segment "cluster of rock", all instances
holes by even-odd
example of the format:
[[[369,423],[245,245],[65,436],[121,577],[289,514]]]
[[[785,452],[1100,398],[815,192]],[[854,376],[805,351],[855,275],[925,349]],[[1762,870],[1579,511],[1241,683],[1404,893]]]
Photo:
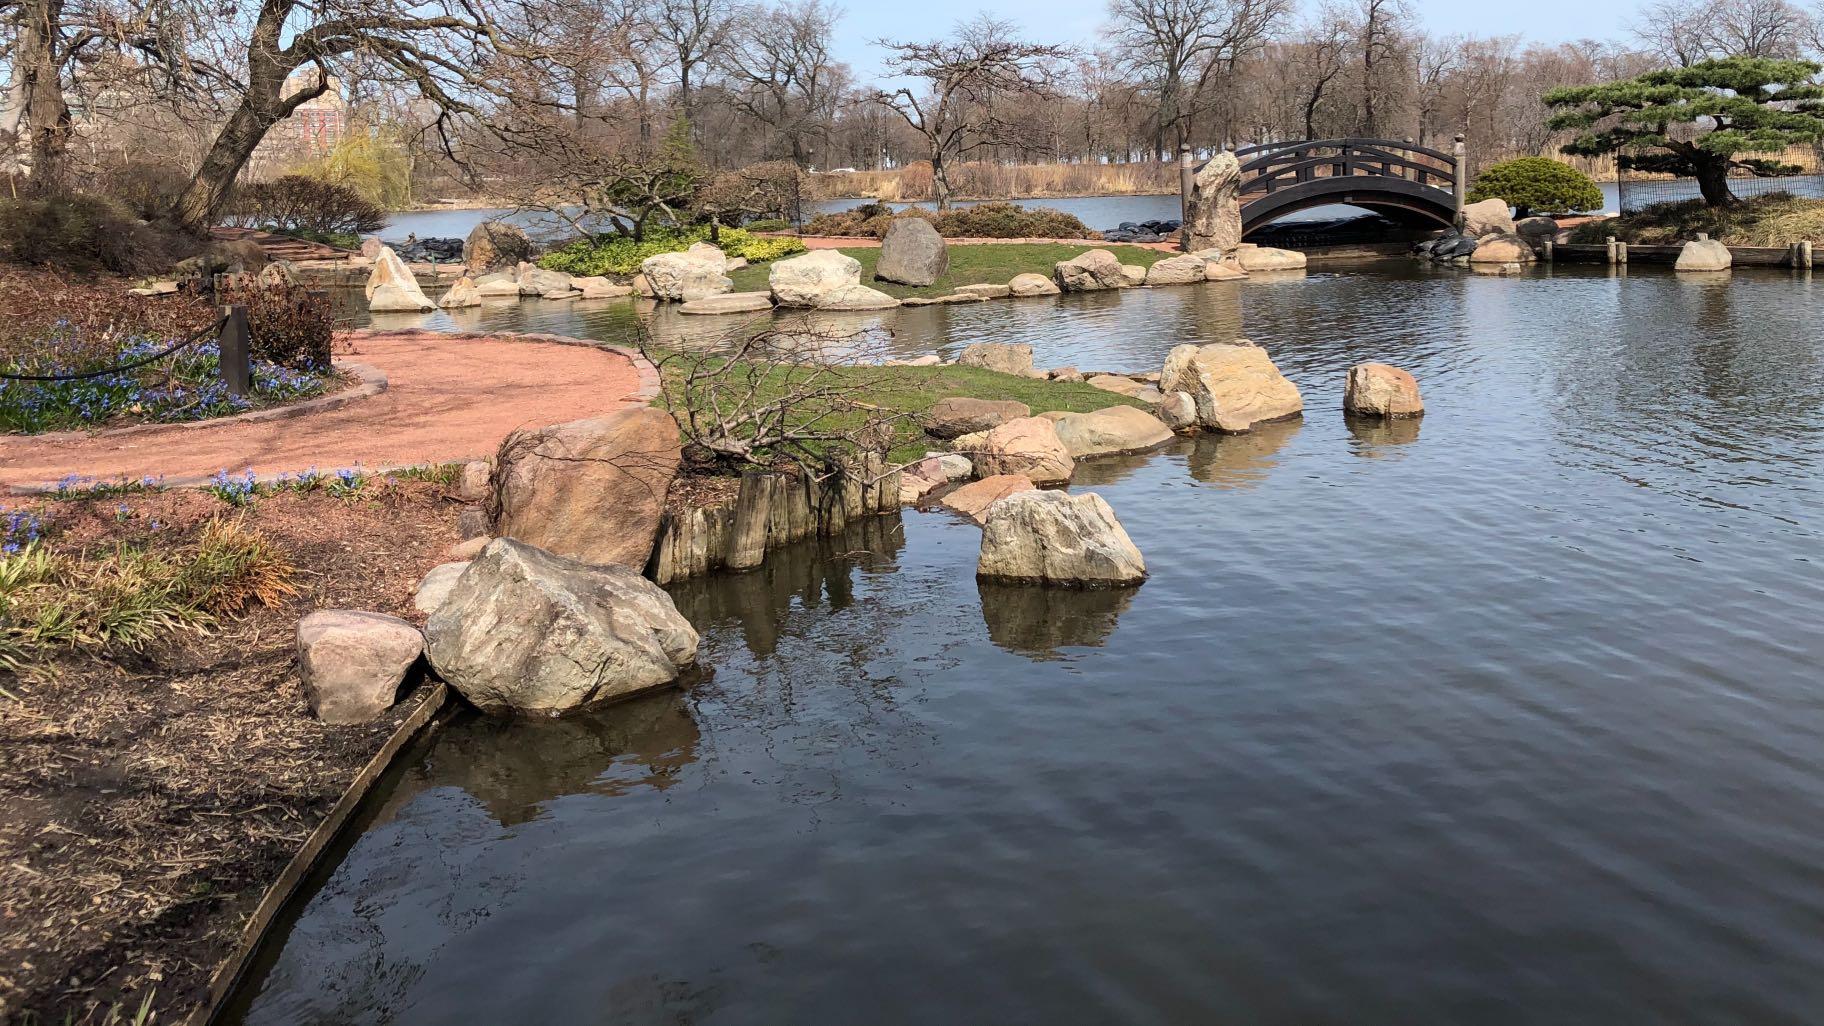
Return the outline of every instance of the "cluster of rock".
[[[412,238],[397,248],[398,255],[408,261],[443,262],[454,262],[463,261],[466,245],[465,240],[456,238],[432,238],[420,239]]]
[[[1467,205],[1463,208],[1461,225],[1415,245],[1412,251],[1419,259],[1441,264],[1478,265],[1504,268],[1528,264],[1538,259],[1546,243],[1552,241],[1559,231],[1557,222],[1549,217],[1529,217],[1515,222],[1505,201],[1497,198]]]
[[[1176,219],[1164,219],[1141,222],[1122,222],[1115,229],[1103,231],[1100,236],[1104,241],[1134,243],[1153,243],[1168,241],[1168,237],[1180,231],[1184,222]]]
[[[413,604],[429,617],[423,632],[395,616],[334,609],[308,615],[298,628],[300,667],[312,709],[328,723],[362,723],[384,712],[421,653],[434,673],[480,709],[497,713],[560,715],[674,681],[694,661],[698,637],[664,591],[642,575],[662,518],[663,500],[681,456],[676,423],[662,410],[639,408],[519,434],[504,444],[496,467],[481,462],[466,467],[460,491],[469,499],[491,498],[478,536],[452,551],[452,561],[433,568],[419,585]]]

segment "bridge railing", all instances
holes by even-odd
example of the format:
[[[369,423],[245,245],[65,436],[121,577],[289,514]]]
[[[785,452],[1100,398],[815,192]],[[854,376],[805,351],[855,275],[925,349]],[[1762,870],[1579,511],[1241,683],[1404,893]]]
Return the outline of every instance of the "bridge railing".
[[[1403,141],[1351,138],[1264,144],[1237,149],[1236,156],[1241,162],[1241,195],[1264,194],[1321,178],[1342,177],[1378,177],[1403,179],[1449,192],[1455,188],[1459,162],[1453,154]]]

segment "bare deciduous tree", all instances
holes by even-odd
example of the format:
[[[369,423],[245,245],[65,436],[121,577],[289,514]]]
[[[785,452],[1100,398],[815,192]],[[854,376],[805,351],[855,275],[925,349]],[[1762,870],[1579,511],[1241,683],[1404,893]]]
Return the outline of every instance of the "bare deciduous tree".
[[[938,209],[948,209],[951,199],[947,162],[1016,136],[1018,127],[998,105],[1011,98],[1045,96],[1053,91],[1054,70],[1049,63],[1072,56],[1068,48],[1015,38],[1011,24],[985,16],[960,24],[950,38],[926,42],[877,41],[889,54],[885,62],[890,75],[923,80],[923,90],[906,87],[876,92],[874,100],[894,109],[923,142],[926,159],[930,160]]]

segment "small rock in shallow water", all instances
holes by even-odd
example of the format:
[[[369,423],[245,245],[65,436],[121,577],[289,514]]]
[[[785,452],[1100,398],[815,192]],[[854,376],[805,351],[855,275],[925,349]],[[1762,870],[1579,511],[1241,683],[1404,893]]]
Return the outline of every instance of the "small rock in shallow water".
[[[1355,415],[1386,418],[1416,417],[1423,414],[1424,406],[1416,379],[1404,370],[1383,363],[1364,363],[1351,367],[1347,375],[1344,399],[1344,410]]]

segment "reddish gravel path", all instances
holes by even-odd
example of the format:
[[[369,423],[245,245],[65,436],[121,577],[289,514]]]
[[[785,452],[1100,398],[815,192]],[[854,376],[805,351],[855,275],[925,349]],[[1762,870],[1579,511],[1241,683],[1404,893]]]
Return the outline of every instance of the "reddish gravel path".
[[[657,390],[657,377],[650,366],[627,350],[536,335],[467,335],[409,330],[351,333],[349,346],[338,343],[338,357],[380,369],[388,377],[387,391],[334,408],[265,421],[222,421],[202,427],[172,426],[78,437],[0,438],[0,486],[15,488],[44,485],[73,474],[99,480],[163,475],[168,484],[193,483],[224,469],[237,473],[249,468],[262,475],[358,465],[374,469],[490,456],[509,431],[603,414],[626,405],[643,405]]]

